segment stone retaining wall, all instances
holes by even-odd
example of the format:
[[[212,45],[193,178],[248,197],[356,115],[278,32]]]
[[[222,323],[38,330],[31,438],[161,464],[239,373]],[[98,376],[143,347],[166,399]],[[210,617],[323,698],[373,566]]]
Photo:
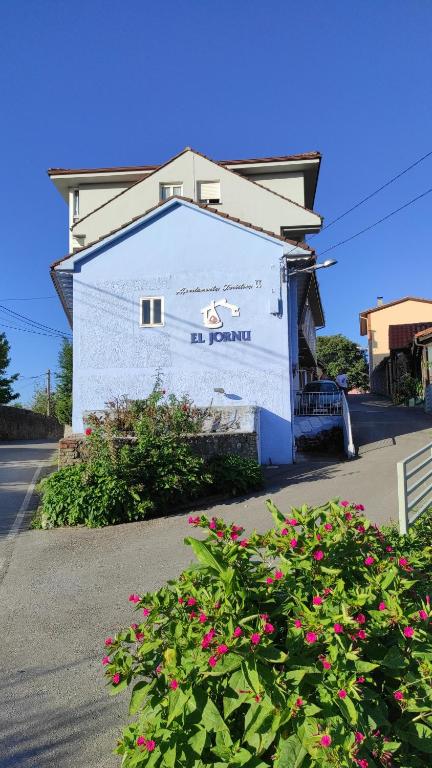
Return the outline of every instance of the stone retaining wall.
[[[211,433],[188,434],[187,438],[192,450],[195,454],[207,459],[217,455],[235,454],[242,457],[258,460],[258,447],[257,434],[253,432],[239,432]],[[85,459],[85,453],[86,437],[81,434],[74,434],[59,440],[59,467],[75,464]],[[137,439],[133,437],[116,438],[116,445],[134,444]]]
[[[54,418],[25,409],[11,406],[0,406],[0,440],[18,440],[59,439],[63,434],[64,427]]]

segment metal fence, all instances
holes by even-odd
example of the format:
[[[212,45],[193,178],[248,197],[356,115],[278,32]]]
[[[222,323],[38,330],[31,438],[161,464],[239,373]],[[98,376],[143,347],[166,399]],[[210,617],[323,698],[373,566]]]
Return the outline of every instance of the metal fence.
[[[296,392],[295,399],[295,408],[294,413],[299,416],[328,415],[342,415],[342,392],[329,393],[323,392]]]
[[[350,459],[354,458],[356,454],[356,451],[353,439],[351,420],[347,397],[344,392],[341,399],[342,401],[343,427],[344,439],[344,444],[346,456]]]
[[[405,534],[410,526],[425,510],[432,506],[432,442],[401,461],[397,464],[398,486],[399,518],[400,533]],[[414,466],[411,466],[417,459],[419,463]]]

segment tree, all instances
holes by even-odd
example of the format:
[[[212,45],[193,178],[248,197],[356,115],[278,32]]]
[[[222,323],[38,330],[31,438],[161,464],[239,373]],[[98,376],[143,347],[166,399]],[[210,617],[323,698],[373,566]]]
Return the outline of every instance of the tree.
[[[34,391],[32,401],[30,407],[32,411],[40,414],[47,415],[48,411],[48,397],[47,393],[46,388],[36,388]],[[56,405],[56,392],[51,392],[51,415],[55,417],[57,416]]]
[[[62,424],[71,424],[72,418],[72,380],[73,364],[72,343],[64,338],[62,344],[59,354],[58,362],[59,366],[59,372],[56,376],[57,382],[55,402],[55,410],[57,418]]]
[[[323,365],[328,375],[333,379],[342,371],[348,375],[349,382],[349,386],[364,389],[369,388],[369,375],[365,352],[360,349],[357,344],[341,334],[329,336],[317,336],[317,358]]]
[[[10,350],[10,346],[8,341],[4,332],[0,332],[0,404],[5,405],[19,397],[19,393],[13,393],[12,389],[12,385],[18,378],[18,374],[14,374],[9,377],[6,376],[6,371],[10,363],[10,358],[9,354]]]

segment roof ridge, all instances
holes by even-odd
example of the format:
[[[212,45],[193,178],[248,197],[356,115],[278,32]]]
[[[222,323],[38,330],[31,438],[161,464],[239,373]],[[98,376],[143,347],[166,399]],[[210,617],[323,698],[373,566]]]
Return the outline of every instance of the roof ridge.
[[[190,147],[186,147],[163,164],[157,167],[142,179],[139,179],[124,190],[123,190],[72,224],[71,231],[79,224],[107,205],[132,189],[139,184],[144,182],[157,172],[168,165],[182,155],[189,151],[223,168],[237,177],[257,186],[266,191],[284,200],[285,200],[302,209],[317,216],[323,223],[323,218],[320,214],[281,194],[262,185],[257,182],[250,179],[246,176],[241,176],[234,170],[226,167],[219,162],[213,159],[201,152]]]
[[[313,255],[316,251],[306,243],[285,238],[269,230],[266,230],[253,224],[216,209],[211,206],[196,201],[187,197],[176,195],[160,202],[154,206],[129,220],[117,228],[106,233],[102,236],[91,242],[55,261],[50,266],[51,270],[55,269],[59,264],[71,257],[94,246],[129,226],[138,220],[150,214],[160,208],[171,203],[175,200],[184,201],[203,210],[206,210],[220,217],[254,230],[259,233],[265,234],[282,242],[308,251]]]
[[[359,313],[360,317],[379,310],[384,309],[390,306],[407,301],[415,301],[427,303],[432,303],[432,299],[426,299],[419,297],[409,296],[405,296],[405,297],[381,304],[366,310],[364,310]]]

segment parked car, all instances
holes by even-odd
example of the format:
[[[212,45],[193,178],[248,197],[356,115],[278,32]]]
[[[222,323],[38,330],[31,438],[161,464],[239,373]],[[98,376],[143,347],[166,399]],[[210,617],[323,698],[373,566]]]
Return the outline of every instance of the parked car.
[[[330,380],[318,380],[306,384],[302,392],[298,393],[296,405],[296,413],[300,415],[339,414],[342,412],[342,394],[339,388],[335,382]]]

